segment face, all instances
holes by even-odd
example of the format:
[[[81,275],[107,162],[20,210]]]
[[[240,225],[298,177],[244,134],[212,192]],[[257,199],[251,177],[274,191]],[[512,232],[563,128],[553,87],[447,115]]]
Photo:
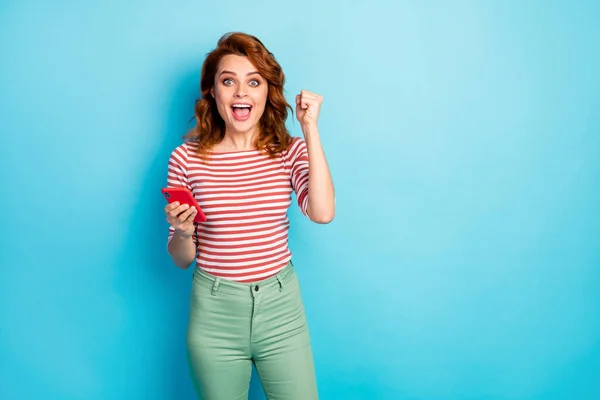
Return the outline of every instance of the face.
[[[215,99],[219,113],[225,122],[227,133],[252,133],[256,131],[260,119],[264,111],[268,93],[268,83],[258,72],[256,67],[246,57],[235,55],[228,55],[221,58],[211,93]]]

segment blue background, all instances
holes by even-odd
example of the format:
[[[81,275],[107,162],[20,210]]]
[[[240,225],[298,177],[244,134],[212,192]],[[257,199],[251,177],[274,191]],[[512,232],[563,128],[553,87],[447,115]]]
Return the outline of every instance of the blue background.
[[[0,152],[2,228],[0,246],[0,399],[193,399],[183,352],[191,269],[183,272],[171,263],[165,248],[167,229],[160,190],[165,181],[167,157],[190,126],[203,58],[225,31],[242,30],[259,36],[280,61],[287,76],[287,100],[304,88],[324,95],[320,131],[337,190],[337,219],[326,227],[309,223],[293,206],[290,240],[300,276],[312,334],[322,399],[600,399],[600,249],[600,5],[591,1],[401,1],[137,1],[3,1],[0,6]],[[255,376],[251,385],[252,399],[264,398]],[[288,121],[293,135],[302,135],[297,122]]]

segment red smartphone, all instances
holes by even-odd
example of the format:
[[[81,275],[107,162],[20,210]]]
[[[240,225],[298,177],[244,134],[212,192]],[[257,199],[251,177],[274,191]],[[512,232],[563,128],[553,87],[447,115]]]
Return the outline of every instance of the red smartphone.
[[[196,208],[197,212],[194,222],[200,223],[205,222],[207,218],[198,204],[193,195],[187,188],[183,187],[170,187],[168,188],[163,188],[162,192],[168,203],[178,202],[181,204],[187,204]]]

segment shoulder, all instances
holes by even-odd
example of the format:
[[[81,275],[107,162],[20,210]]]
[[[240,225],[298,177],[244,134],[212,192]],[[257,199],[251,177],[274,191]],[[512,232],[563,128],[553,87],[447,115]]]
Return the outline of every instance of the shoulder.
[[[186,141],[176,147],[171,151],[170,156],[171,158],[175,158],[179,160],[179,161],[183,163],[187,163],[191,156],[192,156],[196,153],[198,146],[196,141]]]
[[[290,148],[297,146],[306,146],[305,140],[303,138],[299,137],[293,137],[290,146]]]
[[[306,152],[306,143],[304,139],[299,137],[293,137],[291,142],[287,149],[283,153],[283,157],[287,160],[291,160],[295,159],[300,155]]]

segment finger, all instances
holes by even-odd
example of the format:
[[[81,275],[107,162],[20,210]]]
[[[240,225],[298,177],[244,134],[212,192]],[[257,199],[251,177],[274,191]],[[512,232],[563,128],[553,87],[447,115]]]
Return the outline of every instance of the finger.
[[[191,208],[190,208],[181,213],[177,215],[178,220],[182,222],[185,221],[190,214],[191,212]]]
[[[302,90],[301,93],[301,97],[304,98],[317,100],[321,100],[323,98],[322,96],[315,93],[310,92],[305,90]]]
[[[183,204],[171,210],[169,213],[172,217],[176,217],[189,208],[189,205],[185,204]]]
[[[175,215],[176,215],[182,212],[188,208],[189,206],[186,204],[173,203],[173,205],[170,209],[169,212],[171,213],[175,213]]]
[[[319,105],[318,104],[315,100],[311,99],[303,99],[302,101],[302,105],[303,109],[315,108]]]
[[[310,97],[303,97],[302,101],[307,103],[314,104],[312,105],[319,107],[322,102],[322,100],[318,98]]]
[[[188,217],[185,221],[185,223],[192,223],[194,220],[197,214],[197,209],[196,211],[195,207],[192,207],[191,211],[192,211]]]
[[[191,208],[184,212],[179,215],[178,218],[182,223],[186,222],[195,209],[196,208],[192,207]]]
[[[179,202],[174,202],[166,205],[164,209],[165,209],[166,212],[169,212],[179,206]]]
[[[301,98],[305,100],[318,100],[318,97],[315,95],[301,95]]]

